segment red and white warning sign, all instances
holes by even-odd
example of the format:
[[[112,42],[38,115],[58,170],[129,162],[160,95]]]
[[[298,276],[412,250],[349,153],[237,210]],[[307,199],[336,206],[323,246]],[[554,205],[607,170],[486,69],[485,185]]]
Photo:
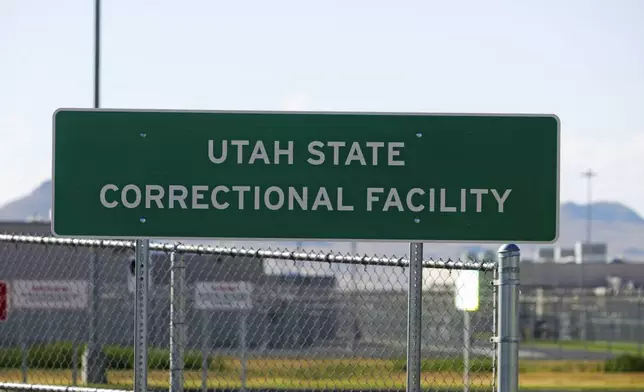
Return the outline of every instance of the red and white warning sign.
[[[12,304],[16,309],[20,308],[25,309],[58,309],[81,310],[87,308],[89,300],[88,282],[83,280],[72,281],[52,280],[17,280],[13,282],[13,299]]]
[[[0,281],[0,321],[5,321],[8,319],[9,311],[8,285],[6,281]]]

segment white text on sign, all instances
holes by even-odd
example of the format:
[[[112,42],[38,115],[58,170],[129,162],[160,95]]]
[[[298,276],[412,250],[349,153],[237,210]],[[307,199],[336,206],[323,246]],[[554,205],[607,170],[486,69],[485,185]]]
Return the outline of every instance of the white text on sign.
[[[404,166],[405,162],[400,156],[405,142],[355,142],[333,141],[311,141],[307,146],[307,157],[306,162],[311,165],[320,165],[330,160],[334,166],[342,165],[347,166],[355,164],[377,166],[381,165],[394,166]],[[277,165],[282,164],[294,165],[295,160],[295,147],[293,141],[282,142],[278,141],[271,142],[273,146],[267,148],[265,141],[233,140],[224,140],[218,141],[208,140],[208,156],[211,163],[220,164],[230,160],[238,164],[247,164],[251,165],[260,163]]]
[[[142,187],[134,184],[128,184],[121,189],[115,184],[106,184],[100,191],[100,201],[104,208],[115,208],[121,205],[126,208],[187,209],[202,210],[209,209],[224,210],[231,209],[242,210],[251,209],[316,211],[322,209],[329,211],[355,211],[355,206],[345,197],[344,188],[340,187],[329,190],[325,187],[288,187],[284,189],[278,186],[265,187],[245,185],[218,185],[214,186],[202,185],[185,186],[181,185],[170,185],[166,187],[159,185],[146,185]],[[483,199],[492,198],[496,212],[503,213],[506,202],[513,189],[459,189],[454,195],[444,188],[431,188],[427,189],[415,188],[402,192],[394,188],[387,189],[374,187],[364,189],[366,211],[388,211],[393,210],[419,212],[423,211],[436,212],[467,212],[468,201],[475,200],[474,212],[483,212]]]

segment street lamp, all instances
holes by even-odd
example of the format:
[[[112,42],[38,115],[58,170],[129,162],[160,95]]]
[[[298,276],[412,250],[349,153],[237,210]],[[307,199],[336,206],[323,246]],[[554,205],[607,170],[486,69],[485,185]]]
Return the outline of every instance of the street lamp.
[[[592,182],[592,178],[598,174],[589,169],[584,172],[582,172],[582,176],[586,178],[587,180],[587,230],[586,243],[591,244],[592,214],[592,188],[591,186]]]

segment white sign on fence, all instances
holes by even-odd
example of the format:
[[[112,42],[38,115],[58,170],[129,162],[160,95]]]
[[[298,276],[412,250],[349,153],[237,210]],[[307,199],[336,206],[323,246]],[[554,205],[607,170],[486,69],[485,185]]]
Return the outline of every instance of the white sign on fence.
[[[460,270],[455,281],[455,305],[459,310],[468,311],[474,311],[478,310],[479,304],[479,271],[473,270]]]
[[[227,310],[250,309],[252,305],[251,295],[252,289],[252,285],[247,282],[196,282],[195,289],[194,305],[196,309],[209,310]]]
[[[89,303],[89,285],[87,281],[81,280],[15,280],[12,284],[12,306],[16,308],[31,309],[44,309],[77,310],[87,308]]]

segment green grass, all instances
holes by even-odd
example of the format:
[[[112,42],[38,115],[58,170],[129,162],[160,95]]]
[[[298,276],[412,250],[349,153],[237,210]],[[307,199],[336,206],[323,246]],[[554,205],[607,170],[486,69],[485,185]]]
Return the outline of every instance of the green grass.
[[[73,369],[74,350],[77,350],[77,362],[80,367],[81,357],[86,345],[79,345],[75,347],[70,343],[61,343],[33,345],[27,348],[27,367],[31,369]],[[134,351],[132,347],[109,346],[102,346],[109,369],[122,370],[133,369],[134,357]],[[13,347],[0,349],[0,368],[20,368],[22,361],[22,351],[18,348]],[[148,352],[148,360],[151,369],[168,370],[170,367],[168,350],[151,348]],[[199,351],[189,351],[184,354],[185,370],[201,369],[202,356]],[[216,368],[222,364],[216,358],[210,356],[209,363]]]
[[[644,343],[640,344],[633,342],[619,342],[597,341],[581,341],[577,340],[563,341],[528,340],[520,343],[522,348],[560,348],[566,350],[585,350],[595,352],[612,352],[618,354],[639,354],[641,346],[641,352],[644,353]]]
[[[404,390],[406,375],[394,361],[365,359],[327,360],[264,359],[250,361],[247,386],[254,389],[354,389],[395,389]],[[599,370],[602,362],[586,363],[570,361],[531,361],[522,361],[519,382],[522,390],[556,389],[589,390],[640,390],[644,382],[644,373],[605,373]],[[428,361],[424,366],[421,381],[423,389],[462,390],[462,373],[456,368],[448,370],[436,365],[439,361]],[[208,371],[207,383],[208,388],[239,388],[239,360],[225,359],[225,372]],[[58,369],[48,370],[29,370],[28,382],[49,385],[71,385],[71,371]],[[89,386],[132,389],[132,370],[109,370],[108,375],[108,385],[93,385]],[[480,372],[471,374],[471,391],[490,391],[493,381],[492,372]],[[169,372],[162,370],[150,370],[148,383],[151,388],[168,388]],[[201,371],[188,370],[183,373],[186,388],[198,390],[201,386]],[[0,381],[20,382],[20,370],[0,370]],[[440,371],[426,370],[438,367]]]
[[[249,357],[247,364],[248,388],[263,388],[286,389],[290,388],[323,389],[404,389],[406,376],[405,359],[377,359],[355,358],[340,359],[308,358],[263,358]],[[617,360],[609,370],[605,361],[521,360],[519,380],[522,390],[553,389],[565,389],[584,390],[637,389],[644,385],[644,372],[628,364],[639,362],[625,358],[629,361]],[[55,385],[72,385],[71,359],[74,347],[65,343],[30,347],[28,358],[28,383]],[[451,358],[425,359],[421,363],[423,389],[462,390],[463,361],[459,355]],[[132,385],[132,365],[133,353],[131,347],[105,346],[104,350],[109,367],[107,371],[108,384],[95,387],[125,388],[130,389]],[[241,365],[239,358],[210,357],[207,383],[209,388],[238,388]],[[169,354],[167,350],[149,349],[149,386],[160,388],[168,388]],[[0,350],[0,382],[21,382],[21,350],[10,348]],[[493,383],[492,360],[485,357],[472,357],[471,368],[472,391],[488,391]],[[185,358],[186,368],[184,372],[185,388],[201,388],[201,355],[197,352],[186,352]],[[83,347],[79,347],[78,365]]]
[[[456,371],[454,372],[463,372],[465,368],[465,364],[461,356],[452,358],[425,360],[421,361],[421,372],[431,372],[435,373]],[[475,373],[491,373],[493,370],[493,362],[490,358],[484,357],[475,357],[470,359],[470,372]],[[392,370],[395,372],[406,372],[406,360],[394,360],[392,363]]]

